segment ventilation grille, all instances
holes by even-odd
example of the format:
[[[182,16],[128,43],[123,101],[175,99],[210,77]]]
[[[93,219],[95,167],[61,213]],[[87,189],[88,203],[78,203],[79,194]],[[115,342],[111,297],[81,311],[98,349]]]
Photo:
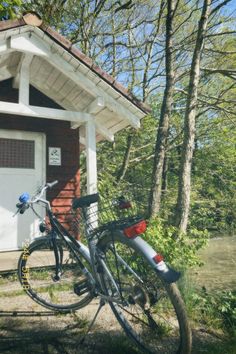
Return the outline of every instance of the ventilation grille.
[[[35,161],[34,157],[35,153],[35,142],[30,140],[10,139],[0,138],[0,168],[10,168],[35,169]]]

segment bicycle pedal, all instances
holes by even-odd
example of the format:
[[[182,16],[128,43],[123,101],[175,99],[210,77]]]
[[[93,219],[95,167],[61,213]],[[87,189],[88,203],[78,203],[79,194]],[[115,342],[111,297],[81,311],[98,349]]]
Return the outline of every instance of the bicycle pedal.
[[[88,281],[88,280],[84,279],[86,280],[83,280],[75,284],[74,285],[74,290],[75,294],[80,295],[78,296],[85,294],[85,293],[90,291],[91,290],[91,286]]]
[[[54,282],[57,282],[61,280],[61,272],[58,274],[52,275],[51,277]]]

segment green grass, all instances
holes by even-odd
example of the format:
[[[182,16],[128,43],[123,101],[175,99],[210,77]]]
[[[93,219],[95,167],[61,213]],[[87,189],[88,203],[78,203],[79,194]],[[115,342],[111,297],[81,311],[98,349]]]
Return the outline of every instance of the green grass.
[[[10,281],[16,281],[18,280],[18,276],[16,272],[7,274],[1,274],[0,277],[0,285],[3,285]]]
[[[202,353],[213,354],[236,354],[236,338],[233,338],[233,339],[223,342],[219,343],[218,341],[215,343],[205,343],[207,344],[202,343],[198,349],[198,352],[194,351],[192,352],[200,354]]]
[[[34,288],[34,291],[38,293],[46,293],[48,292],[52,300],[55,296],[54,292],[55,293],[66,291],[74,288],[70,287],[72,286],[64,285],[59,285],[61,286],[54,288],[56,287],[49,286]],[[13,297],[20,296],[25,294],[25,291],[22,289],[19,290],[7,291],[0,292],[0,297]]]
[[[23,295],[25,294],[23,289],[19,289],[21,290],[16,290],[10,291],[0,292],[0,298],[4,298],[5,297],[9,298]]]

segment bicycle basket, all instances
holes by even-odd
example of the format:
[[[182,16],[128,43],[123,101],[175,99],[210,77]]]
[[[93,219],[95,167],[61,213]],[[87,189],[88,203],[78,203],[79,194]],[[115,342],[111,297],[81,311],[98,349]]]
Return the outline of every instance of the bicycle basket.
[[[144,213],[140,208],[138,203],[134,201],[131,202],[123,196],[110,200],[101,197],[97,204],[93,204],[89,207],[85,211],[79,208],[75,211],[71,210],[72,219],[70,227],[73,232],[79,234],[80,237],[86,234],[86,230],[91,236],[97,235],[106,229],[122,229],[126,227],[135,223],[140,220],[144,217]]]

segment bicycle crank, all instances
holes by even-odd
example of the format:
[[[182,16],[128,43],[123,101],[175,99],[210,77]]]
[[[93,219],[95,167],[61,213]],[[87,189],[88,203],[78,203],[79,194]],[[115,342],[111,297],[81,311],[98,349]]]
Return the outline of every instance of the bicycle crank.
[[[91,286],[88,281],[87,279],[84,279],[79,282],[75,284],[74,285],[74,289],[75,295],[76,293],[79,297],[80,296],[86,293],[91,291]]]

